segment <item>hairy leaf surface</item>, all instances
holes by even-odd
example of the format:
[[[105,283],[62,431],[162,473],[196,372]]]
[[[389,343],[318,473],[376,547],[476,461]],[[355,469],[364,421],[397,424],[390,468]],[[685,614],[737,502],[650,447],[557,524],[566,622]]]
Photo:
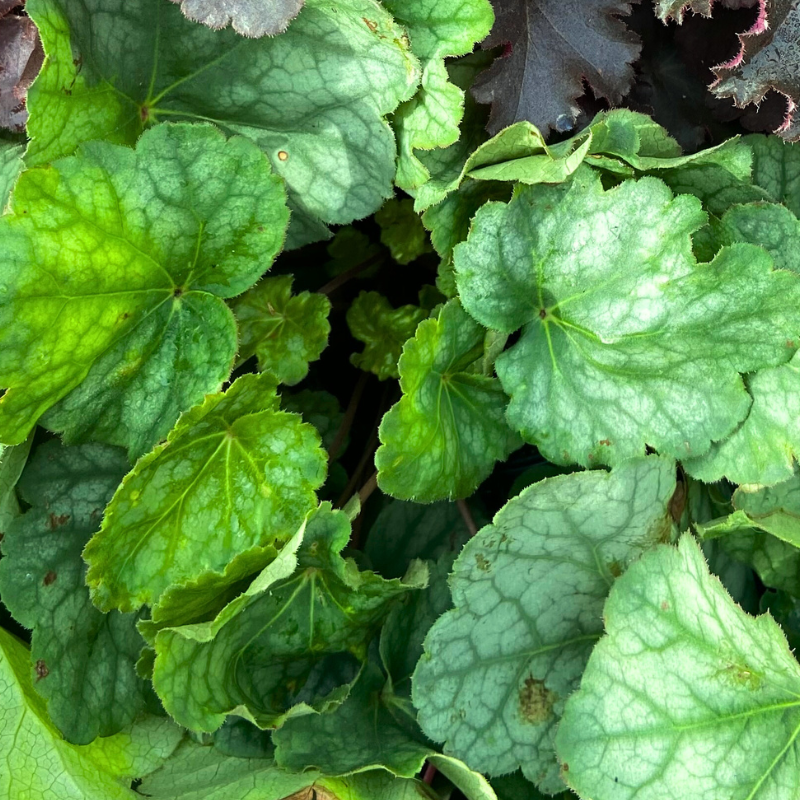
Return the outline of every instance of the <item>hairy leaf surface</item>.
[[[602,607],[614,579],[646,549],[671,537],[672,523],[668,506],[675,487],[673,461],[653,456],[625,463],[612,472],[588,472],[550,479],[530,487],[500,510],[493,523],[468,542],[456,562],[450,584],[455,608],[436,621],[425,642],[425,651],[413,676],[413,698],[422,728],[433,740],[445,742],[445,751],[464,760],[471,768],[497,776],[522,767],[525,776],[551,794],[562,788],[552,742],[565,700],[576,687],[591,651],[602,632]]]
[[[619,0],[495,0],[496,23],[482,47],[493,47],[511,44],[510,54],[500,58],[475,82],[473,93],[479,102],[493,104],[488,130],[493,133],[519,120],[528,120],[544,132],[551,128],[560,131],[569,130],[578,114],[577,100],[583,93],[583,79],[600,95],[616,105],[627,92],[633,79],[632,63],[639,54],[638,37],[628,31],[620,17],[630,13],[630,3]]]
[[[0,593],[6,606],[19,623],[32,630],[31,658],[34,663],[35,688],[47,701],[49,716],[69,741],[85,745],[99,736],[110,736],[129,724],[145,708],[146,686],[135,674],[135,664],[145,643],[136,629],[136,616],[114,611],[105,615],[93,607],[85,581],[86,568],[80,554],[91,535],[99,528],[104,509],[129,465],[122,450],[96,444],[67,448],[51,441],[38,449],[19,482],[19,492],[31,509],[8,526],[2,545],[3,558],[0,562]]]
[[[711,576],[697,543],[687,533],[677,547],[661,547],[640,559],[615,586],[604,610],[607,634],[593,651],[579,690],[568,702],[556,741],[566,780],[575,791],[598,800],[636,798],[651,800],[680,796],[726,797],[732,800],[774,800],[793,796],[800,788],[800,776],[796,768],[800,711],[800,670],[778,625],[767,615],[753,619],[736,606],[715,576]]]
[[[496,461],[503,460],[520,445],[517,437],[506,425],[503,414],[507,400],[497,380],[467,370],[482,354],[485,331],[464,312],[456,299],[443,307],[437,318],[420,323],[415,337],[406,344],[399,362],[400,382],[403,396],[382,419],[379,432],[382,445],[377,451],[375,461],[378,471],[378,483],[383,491],[399,499],[428,502],[469,496],[490,472]]]
[[[127,476],[108,507],[101,531],[89,542],[83,555],[90,567],[87,577],[94,602],[101,608],[137,609],[143,604],[153,604],[167,587],[194,579],[208,571],[221,572],[233,557],[256,546],[288,538],[316,503],[315,491],[324,481],[326,460],[316,431],[295,415],[279,411],[273,376],[266,374],[241,376],[225,393],[211,395],[181,418],[166,442],[141,459]]]
[[[260,371],[270,371],[280,382],[291,386],[298,383],[307,375],[309,362],[318,359],[327,344],[330,327],[328,320],[331,306],[328,298],[323,295],[306,291],[295,296],[291,295],[292,275],[266,278],[235,301],[233,308],[240,331],[240,360],[256,354]]]
[[[27,9],[39,27],[48,57],[47,64],[31,91],[28,164],[41,164],[71,153],[80,142],[100,137],[132,144],[144,126],[166,119],[213,121],[226,132],[248,136],[267,154],[276,172],[286,181],[293,210],[291,246],[327,237],[326,223],[346,223],[374,212],[390,194],[396,153],[392,132],[383,118],[414,92],[419,70],[399,27],[375,0],[310,0],[284,35],[247,40],[231,30],[214,31],[185,19],[176,5],[154,0],[32,0]]]
[[[484,325],[509,333],[524,325],[521,339],[496,360],[497,373],[511,400],[507,415],[510,424],[555,463],[610,464],[644,452],[646,443],[678,458],[703,454],[713,442],[727,436],[745,416],[751,402],[739,374],[782,363],[794,352],[790,343],[800,322],[797,314],[798,280],[792,273],[773,270],[770,257],[760,248],[742,244],[724,249],[710,265],[696,265],[689,237],[706,219],[694,197],[674,197],[664,184],[652,178],[626,182],[605,192],[597,175],[583,170],[567,185],[520,189],[508,205],[489,203],[477,213],[469,239],[454,249],[457,282],[464,307]]]
[[[235,321],[221,298],[237,295],[253,284],[280,250],[288,218],[283,187],[261,152],[243,137],[226,140],[213,126],[161,125],[142,136],[135,150],[102,142],[87,143],[76,156],[60,160],[50,167],[25,170],[17,184],[10,214],[0,218],[0,240],[4,254],[0,275],[0,386],[9,387],[0,401],[0,442],[20,442],[48,408],[47,425],[64,433],[68,442],[91,438],[125,446],[135,458],[165,435],[179,414],[227,379],[236,349]]]
[[[172,0],[180,5],[185,16],[194,21],[199,22],[213,29],[222,29],[230,23],[236,32],[244,36],[256,38],[267,35],[274,35],[284,32],[291,20],[297,15],[304,4],[304,0]]]
[[[774,90],[786,96],[788,105],[786,118],[776,131],[789,140],[796,140],[800,135],[800,121],[794,119],[795,106],[800,97],[800,10],[794,0],[762,0],[757,18],[750,30],[740,35],[741,50],[733,59],[714,68],[717,78],[711,88],[715,95],[724,98],[731,97],[738,107],[760,102],[768,91]]]

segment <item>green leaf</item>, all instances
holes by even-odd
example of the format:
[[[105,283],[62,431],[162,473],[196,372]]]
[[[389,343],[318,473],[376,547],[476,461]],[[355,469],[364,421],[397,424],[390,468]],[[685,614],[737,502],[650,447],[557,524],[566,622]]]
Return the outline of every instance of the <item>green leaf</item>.
[[[0,444],[0,543],[11,522],[21,513],[15,489],[19,478],[26,463],[31,446],[33,435],[20,445],[12,447],[5,447]]]
[[[425,310],[413,305],[406,305],[394,310],[385,297],[379,293],[362,291],[353,302],[347,313],[347,323],[353,337],[365,343],[364,351],[351,355],[351,362],[359,368],[377,375],[380,380],[398,377],[398,364],[404,344],[413,336],[419,323],[429,315]]]
[[[506,459],[519,445],[518,437],[505,424],[504,412],[507,399],[496,380],[467,370],[483,353],[484,330],[470,319],[456,299],[443,307],[437,318],[421,322],[414,338],[405,344],[399,364],[402,397],[383,418],[379,431],[381,445],[376,454],[379,488],[394,497],[423,503],[469,496],[490,473],[496,461]]]
[[[413,559],[437,560],[445,553],[458,552],[470,536],[470,532],[456,503],[444,501],[430,504],[422,504],[393,500],[383,507],[369,531],[364,551],[375,570],[385,577],[402,577]],[[476,514],[473,507],[476,524],[480,526],[486,521],[482,515]]]
[[[235,758],[223,755],[213,748],[186,741],[162,769],[145,779],[139,790],[143,795],[163,800],[258,800],[283,798],[287,800],[389,800],[439,800],[421,781],[398,779],[381,769],[345,777],[328,777],[314,771],[294,775],[278,768],[271,759]],[[494,796],[487,796],[486,800],[495,800]]]
[[[568,701],[556,742],[566,781],[580,795],[598,800],[613,799],[661,800],[665,797],[724,797],[733,800],[768,800],[791,797],[798,791],[797,738],[800,727],[800,670],[778,625],[767,615],[753,619],[738,608],[708,569],[697,543],[686,533],[677,547],[661,547],[641,558],[615,586],[604,609],[607,634],[594,649],[578,692]]]
[[[304,421],[314,425],[320,435],[322,443],[326,450],[330,450],[344,417],[340,404],[335,396],[326,391],[302,390],[293,394],[283,393],[281,397],[283,407],[285,411],[302,415]]]
[[[576,687],[592,648],[602,633],[602,607],[613,581],[641,552],[672,536],[673,525],[668,505],[675,487],[674,462],[654,455],[625,463],[612,472],[593,471],[553,478],[531,486],[501,509],[494,522],[469,541],[456,562],[450,584],[455,608],[437,621],[426,638],[425,650],[413,678],[413,699],[423,731],[434,740],[445,742],[445,750],[480,772],[498,776],[522,767],[524,775],[549,794],[562,788],[552,742],[565,700]]]
[[[788,364],[760,370],[748,376],[746,382],[752,401],[747,417],[731,435],[714,445],[706,455],[684,461],[687,471],[700,480],[711,482],[727,477],[735,483],[773,484],[787,479],[792,475],[795,457],[800,455],[800,354],[796,354]],[[785,344],[796,349],[799,340],[794,334]]]
[[[418,731],[413,731],[414,721],[413,708],[404,708],[401,700],[395,697],[386,683],[386,677],[380,667],[373,663],[368,663],[357,680],[348,698],[330,714],[297,716],[285,722],[273,735],[277,764],[290,771],[299,772],[311,768],[327,774],[344,774],[382,767],[398,777],[414,777],[423,767],[428,756],[435,753]]]
[[[784,206],[773,203],[751,203],[733,206],[725,213],[717,226],[716,235],[720,244],[725,245],[737,242],[747,242],[764,247],[772,256],[776,268],[790,270],[800,274],[800,222],[796,216]]]
[[[305,291],[295,296],[291,295],[292,276],[267,277],[235,301],[233,308],[240,330],[240,361],[256,355],[259,370],[272,372],[279,382],[292,386],[298,383],[307,375],[309,362],[318,359],[327,344],[331,326],[328,321],[331,305],[326,296]]]
[[[28,165],[39,165],[68,154],[82,141],[101,138],[132,144],[144,127],[162,119],[205,120],[218,124],[225,132],[248,136],[268,155],[276,172],[286,181],[293,212],[290,246],[327,237],[327,223],[346,223],[374,212],[391,193],[396,151],[393,135],[383,117],[414,93],[419,77],[416,59],[411,55],[401,30],[379,4],[371,0],[310,0],[284,35],[246,40],[231,30],[213,31],[185,19],[177,6],[158,0],[128,0],[121,15],[117,0],[34,0],[26,8],[38,25],[48,60],[27,98],[30,111]]]
[[[171,721],[151,717],[130,730],[85,746],[75,746],[64,741],[48,717],[44,702],[35,691],[31,679],[31,664],[27,648],[10,634],[0,628],[0,706],[3,710],[0,719],[0,793],[7,798],[47,800],[133,800],[137,796],[128,787],[132,778],[142,776],[157,768],[175,748],[183,734]]]
[[[237,0],[225,2],[218,0],[171,0],[181,5],[181,9],[188,18],[216,30],[226,27],[229,23],[237,33],[249,37],[259,37],[267,35],[274,35],[284,32],[290,21],[297,15],[304,4],[304,0]]]
[[[797,276],[784,271],[773,271],[770,257],[758,247],[741,244],[722,250],[711,264],[696,264],[689,236],[706,220],[696,199],[686,196],[674,197],[665,185],[652,177],[626,183],[605,192],[597,175],[584,170],[566,185],[520,188],[508,205],[490,203],[477,212],[469,238],[454,250],[458,287],[464,307],[483,325],[509,333],[524,325],[520,340],[496,360],[497,374],[510,399],[507,421],[553,463],[612,464],[644,452],[646,444],[681,459],[705,453],[713,442],[727,436],[746,415],[751,402],[739,374],[784,362],[794,350],[789,341],[800,326]]]
[[[463,117],[461,121],[459,138],[450,146],[427,151],[417,151],[416,156],[430,175],[430,179],[415,190],[409,190],[415,199],[415,210],[422,211],[439,202],[449,193],[455,190],[461,182],[464,165],[469,157],[488,137],[485,127],[488,116],[487,107],[477,104],[470,91],[465,91]],[[473,53],[448,63],[447,68],[450,81],[462,90],[468,90],[477,75],[493,61],[491,52],[480,49]]]
[[[165,442],[139,461],[115,494],[107,510],[101,530],[89,542],[83,555],[89,566],[87,577],[94,603],[103,609],[135,610],[145,603],[152,605],[169,586],[192,580],[209,571],[220,572],[234,556],[277,539],[287,539],[316,503],[315,492],[325,479],[326,459],[316,431],[292,414],[279,411],[273,376],[266,374],[241,376],[226,392],[207,396],[204,402],[183,415]]]
[[[22,156],[25,146],[6,142],[0,141],[0,214],[4,210],[14,185],[23,167]]]
[[[511,197],[512,186],[508,183],[497,181],[476,181],[470,180],[465,182],[438,204],[427,209],[422,216],[422,222],[430,232],[431,243],[441,259],[436,283],[438,288],[449,298],[455,297],[457,293],[453,263],[453,250],[456,245],[466,239],[470,229],[473,217],[479,208],[489,201],[507,202]]]
[[[761,531],[796,548],[800,548],[800,472],[796,470],[789,479],[774,486],[745,485],[737,488],[732,497],[732,513],[728,515],[697,526],[698,533],[705,539],[727,538],[738,532]],[[800,589],[800,585],[790,590],[796,595]],[[764,582],[771,586],[771,581],[764,578]]]
[[[744,137],[744,141],[752,150],[753,155],[752,170],[752,183],[766,191],[774,202],[783,204],[796,216],[800,217],[800,146],[788,143],[776,136],[753,135]]]
[[[392,258],[400,264],[405,265],[431,250],[425,229],[420,218],[414,210],[412,200],[391,198],[375,215],[375,219],[381,228],[381,242],[390,250]]]
[[[282,185],[259,150],[240,136],[227,141],[212,125],[163,125],[144,134],[134,150],[97,141],[84,146],[77,156],[23,172],[15,190],[10,215],[0,217],[0,240],[5,256],[0,269],[0,386],[9,387],[0,403],[0,441],[19,443],[47,409],[46,424],[73,442],[90,438],[126,446],[133,457],[141,453],[165,435],[179,414],[227,379],[236,349],[235,321],[221,298],[232,297],[252,285],[280,250],[288,217]]]
[[[110,736],[129,724],[145,707],[147,686],[136,676],[135,664],[145,643],[136,629],[136,616],[115,611],[105,615],[93,607],[85,580],[86,567],[80,555],[87,541],[99,528],[103,510],[129,465],[122,451],[95,443],[69,449],[53,441],[39,447],[19,482],[20,495],[32,507],[8,527],[3,543],[0,564],[0,595],[16,621],[32,631],[31,655],[37,691],[46,699],[50,717],[68,741],[85,745],[99,736]]]
[[[420,582],[387,581],[370,572],[359,572],[353,562],[338,555],[351,535],[346,516],[324,504],[283,548],[246,591],[224,608],[213,621],[162,630],[157,634],[154,685],[167,710],[177,721],[193,730],[215,731],[232,712],[264,728],[280,722],[292,704],[292,696],[302,687],[315,664],[328,654],[348,652],[364,660],[368,642],[390,609],[393,600],[413,588],[419,588]]]
[[[416,95],[397,109],[393,119],[393,125],[398,138],[399,156],[396,185],[407,191],[417,188],[430,179],[430,173],[415,154],[415,150],[430,150],[452,146],[459,138],[459,126],[464,110],[464,89],[449,82],[444,57],[467,55],[489,32],[495,19],[489,0],[384,0],[384,5],[408,31],[412,51],[420,60],[422,68],[421,85]]]

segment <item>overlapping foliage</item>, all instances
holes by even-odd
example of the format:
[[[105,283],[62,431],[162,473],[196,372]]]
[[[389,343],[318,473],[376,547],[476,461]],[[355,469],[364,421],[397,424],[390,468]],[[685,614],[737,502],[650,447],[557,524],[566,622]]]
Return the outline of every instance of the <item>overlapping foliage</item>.
[[[711,90],[744,105],[775,89],[790,99],[779,135],[746,134],[736,123],[692,153],[637,105],[641,22],[627,2],[525,0],[37,0],[0,2],[0,117],[0,416],[0,794],[13,800],[130,800],[143,796],[175,800],[533,800],[544,797],[793,799],[799,794],[800,590],[800,149],[791,112],[799,90],[795,3],[656,0],[638,12],[675,26],[723,13],[752,15]]]

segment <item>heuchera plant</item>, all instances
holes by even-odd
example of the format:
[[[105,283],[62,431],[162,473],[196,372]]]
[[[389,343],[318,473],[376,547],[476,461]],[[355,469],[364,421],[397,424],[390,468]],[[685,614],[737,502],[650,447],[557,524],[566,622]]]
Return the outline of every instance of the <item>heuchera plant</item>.
[[[490,800],[797,800],[800,791],[800,444],[800,144],[800,10],[786,0],[581,0],[18,0],[0,0],[0,798],[12,800]]]

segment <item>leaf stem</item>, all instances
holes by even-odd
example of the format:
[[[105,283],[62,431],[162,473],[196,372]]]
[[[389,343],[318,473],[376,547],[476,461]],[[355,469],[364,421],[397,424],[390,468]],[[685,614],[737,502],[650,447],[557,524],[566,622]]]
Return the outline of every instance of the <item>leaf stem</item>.
[[[377,478],[378,474],[377,469],[363,486],[359,492],[359,500],[362,508],[372,493],[377,487]]]
[[[319,294],[329,295],[352,278],[374,265],[382,262],[384,259],[384,254],[377,254],[354,266],[346,270],[335,277],[318,290]]]
[[[332,463],[337,457],[352,426],[358,406],[371,373],[362,372],[355,386],[350,400],[344,416],[330,448],[329,455],[329,461]]]
[[[461,515],[469,532],[470,537],[473,537],[478,531],[477,527],[470,510],[465,500],[460,498],[455,502]]]
[[[422,774],[422,782],[430,786],[432,783],[438,771],[436,767],[432,764],[427,761]]]

